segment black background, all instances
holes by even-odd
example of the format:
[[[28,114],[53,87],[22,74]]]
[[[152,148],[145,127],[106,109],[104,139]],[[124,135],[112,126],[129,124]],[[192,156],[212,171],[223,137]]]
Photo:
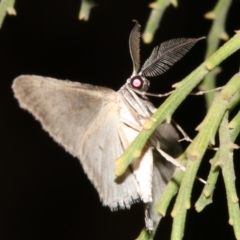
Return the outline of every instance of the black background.
[[[18,15],[14,17],[7,17],[0,32],[0,97],[1,123],[0,132],[1,136],[0,185],[0,240],[30,239],[34,240],[63,239],[67,240],[118,239],[130,240],[137,237],[144,223],[144,218],[141,204],[134,205],[130,211],[111,212],[107,207],[102,207],[96,191],[84,173],[78,160],[72,157],[54,142],[41,128],[40,124],[29,114],[19,108],[11,89],[12,80],[20,74],[33,74],[84,82],[109,87],[117,90],[132,73],[132,65],[128,48],[128,37],[133,26],[132,19],[137,19],[144,26],[150,12],[148,5],[151,1],[98,1],[98,7],[93,9],[89,22],[80,22],[77,18],[80,4],[79,0],[17,0],[16,7]],[[163,41],[173,38],[206,36],[211,26],[211,21],[204,19],[203,15],[212,9],[217,1],[199,1],[181,0],[177,9],[170,7],[165,14],[153,43],[149,45],[142,44],[141,53],[143,61],[148,57],[153,47]],[[192,207],[188,215],[184,239],[235,239],[231,227],[228,223],[228,216],[223,182],[221,176],[214,195],[214,202],[198,215]],[[196,45],[186,57],[174,66],[164,75],[151,81],[152,85],[150,92],[163,93],[169,91],[173,83],[179,81],[201,63],[204,57],[206,42],[202,41]],[[174,117],[193,138],[196,133],[194,129],[201,121],[205,112],[204,98],[190,96],[177,111]],[[218,79],[219,85],[224,84],[239,68],[240,54],[236,53],[222,64],[223,70]],[[227,22],[227,31],[232,37],[235,30],[240,28],[239,1],[234,0],[230,9]],[[170,239],[171,217],[166,217],[161,223],[156,239]],[[194,205],[202,187],[202,183],[196,183],[192,200]],[[198,175],[206,177],[209,166],[207,157]],[[236,159],[237,174],[240,174],[238,159]],[[156,106],[163,100],[152,99]],[[236,184],[239,188],[239,179]]]

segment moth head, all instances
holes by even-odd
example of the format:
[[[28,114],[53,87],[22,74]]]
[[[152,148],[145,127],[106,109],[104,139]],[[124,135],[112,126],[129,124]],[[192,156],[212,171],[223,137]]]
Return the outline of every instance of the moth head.
[[[128,87],[129,87],[134,90],[143,91],[147,91],[150,85],[150,83],[148,79],[144,77],[139,75],[135,75],[135,76],[130,77],[132,78],[127,79],[127,83]]]

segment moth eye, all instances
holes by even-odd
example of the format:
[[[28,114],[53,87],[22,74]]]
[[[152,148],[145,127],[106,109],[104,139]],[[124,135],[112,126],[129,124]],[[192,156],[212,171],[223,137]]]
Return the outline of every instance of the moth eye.
[[[137,76],[136,76],[132,78],[131,81],[131,86],[134,88],[141,89],[144,83],[143,79],[141,77]]]

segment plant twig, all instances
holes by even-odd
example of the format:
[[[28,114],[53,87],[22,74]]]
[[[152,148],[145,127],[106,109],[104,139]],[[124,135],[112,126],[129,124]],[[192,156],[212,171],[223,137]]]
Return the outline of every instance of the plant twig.
[[[236,239],[240,240],[240,211],[238,201],[239,203],[239,199],[237,195],[235,183],[235,176],[233,162],[233,152],[234,146],[231,140],[230,136],[230,132],[228,126],[228,113],[227,111],[220,126],[219,134],[220,142],[219,155],[219,159],[217,163],[216,164],[221,167],[224,181],[226,190],[227,200],[229,215],[229,224],[233,226],[234,231]]]
[[[92,0],[82,0],[81,3],[81,4],[79,12],[79,17],[78,15],[79,20],[81,20],[88,21],[89,19],[90,13],[92,8],[96,6],[96,3]]]
[[[165,216],[168,207],[172,199],[176,194],[178,190],[184,174],[179,168],[174,174],[171,180],[168,184],[163,193],[163,194],[160,199],[156,206],[157,210],[161,215]],[[217,159],[217,156],[213,156],[215,157],[211,160],[211,164],[212,166],[210,172],[208,176],[207,183],[204,187],[202,193],[200,197],[195,205],[197,211],[201,211],[206,205],[212,202],[212,194],[214,190],[216,181],[217,181],[218,174],[217,170],[219,170],[219,168],[214,165]],[[232,141],[235,141],[240,131],[240,111],[232,120],[229,124],[229,128],[231,129],[231,133]],[[236,98],[240,103],[240,95],[236,94],[231,100],[231,101],[228,106],[228,109],[230,109],[232,105],[236,102]],[[179,160],[181,164],[186,165],[186,156],[184,152],[180,157]],[[214,155],[218,155],[219,153],[218,152]]]
[[[225,28],[225,23],[227,15],[227,13],[231,4],[231,0],[219,0],[213,10],[205,14],[205,18],[213,20],[213,23],[210,31],[207,37],[207,48],[206,52],[205,59],[207,58],[216,51],[219,45],[221,39],[225,41],[229,39],[229,37],[226,32],[224,28]],[[216,75],[220,72],[220,68],[216,68],[216,69],[207,75],[203,81],[199,88],[204,91],[205,90],[212,89],[216,87]],[[210,107],[215,95],[215,93],[210,93],[205,95],[207,109]]]
[[[228,104],[233,95],[239,94],[240,88],[240,75],[236,74],[232,78],[226,85],[215,99],[204,120],[199,127],[201,131],[198,134],[193,141],[185,151],[187,155],[188,160],[185,173],[183,177],[177,198],[173,209],[171,215],[174,217],[172,233],[172,238],[170,239],[178,240],[182,239],[184,228],[182,227],[185,223],[186,215],[186,211],[191,207],[190,201],[193,184],[196,176],[197,171],[201,162],[203,156],[207,148],[209,143],[214,144],[214,139],[219,125],[224,115],[228,108]]]
[[[165,12],[166,8],[171,4],[175,7],[177,7],[177,0],[156,0],[155,2],[150,4],[149,6],[152,10],[151,12],[148,20],[144,31],[142,37],[144,42],[147,43],[151,43],[155,33],[158,28],[159,25],[164,12]]]
[[[0,27],[1,29],[4,20],[6,16],[6,14],[13,15],[15,16],[17,14],[15,8],[14,10],[14,5],[16,0],[4,0],[0,1]]]
[[[220,167],[216,165],[217,162],[219,158],[219,151],[217,151],[217,152],[213,158],[210,162],[211,164],[211,168],[208,176],[207,183],[204,187],[200,196],[195,205],[196,210],[199,212],[203,210],[205,206],[211,203],[212,203],[212,198],[216,183],[219,175],[220,169]],[[230,133],[231,139],[234,143],[240,131],[240,113],[239,111],[229,124]],[[238,100],[238,103],[240,100],[240,96],[235,95]],[[232,102],[236,99],[232,99],[231,102]]]
[[[165,216],[169,205],[172,199],[176,194],[180,186],[184,173],[181,169],[177,169],[173,176],[171,180],[168,184],[163,193],[159,201],[156,205],[156,208],[159,213],[163,216]],[[181,164],[185,166],[187,162],[185,153],[183,153],[178,159]]]
[[[154,235],[155,233],[154,232],[150,232],[144,227],[140,234],[136,240],[153,240]]]

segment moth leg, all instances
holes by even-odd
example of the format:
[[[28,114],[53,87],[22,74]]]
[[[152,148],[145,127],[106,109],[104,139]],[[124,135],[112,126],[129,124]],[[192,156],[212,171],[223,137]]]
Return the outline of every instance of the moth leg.
[[[133,91],[140,95],[144,97],[149,96],[157,97],[161,98],[162,97],[166,97],[170,95],[176,91],[177,90],[173,90],[163,94],[156,94],[142,91],[137,89],[133,89]]]
[[[198,95],[196,96],[200,95],[204,95],[203,94],[215,91],[219,91],[224,87],[217,87],[217,88],[206,90],[201,90],[197,92],[193,92],[189,94],[192,95]]]
[[[156,146],[156,150],[168,161],[172,163],[174,165],[179,168],[183,171],[187,170],[186,169],[185,166],[184,166],[181,164],[176,160],[169,155],[167,153],[160,149],[160,147]],[[206,184],[206,181],[203,179],[199,177],[196,177],[196,179],[197,179],[204,184]]]
[[[178,140],[178,142],[185,141],[183,140],[190,142],[194,141],[187,135],[187,134],[184,130],[176,121],[172,119],[171,122],[178,130],[183,136],[183,138]],[[219,149],[211,145],[210,146],[209,144],[208,149],[216,151]]]
[[[183,136],[183,138],[177,141],[179,141],[180,142],[184,140],[189,141],[187,142],[192,142],[192,140],[187,134],[184,130],[176,121],[172,119],[171,122],[178,130]]]
[[[166,97],[170,95],[176,91],[177,90],[173,90],[166,93],[160,94],[151,93],[142,91],[137,89],[131,89],[135,92],[143,97],[149,96],[156,97],[160,97],[158,98],[165,97]],[[218,87],[216,88],[203,91],[201,90],[197,92],[193,92],[189,94],[191,95],[193,95],[197,96],[205,94],[211,92],[215,91],[219,91],[224,87]]]
[[[142,129],[142,127],[140,125],[133,122],[132,121],[125,118],[121,118],[120,116],[119,121],[119,122],[124,124],[128,126],[136,131],[140,132]]]
[[[185,166],[184,166],[181,164],[176,160],[168,154],[162,150],[160,146],[160,142],[158,141],[156,137],[153,136],[152,139],[153,140],[155,141],[154,147],[166,160],[170,162],[175,166],[179,168],[184,171],[186,170]]]
[[[181,164],[176,160],[168,154],[162,150],[161,150],[159,142],[157,142],[157,144],[155,148],[166,160],[170,162],[177,167],[184,171],[186,170],[185,166],[184,166]]]
[[[152,231],[154,230],[153,221],[150,216],[150,211],[149,207],[150,208],[149,204],[146,204],[145,209],[145,224],[148,231]]]

